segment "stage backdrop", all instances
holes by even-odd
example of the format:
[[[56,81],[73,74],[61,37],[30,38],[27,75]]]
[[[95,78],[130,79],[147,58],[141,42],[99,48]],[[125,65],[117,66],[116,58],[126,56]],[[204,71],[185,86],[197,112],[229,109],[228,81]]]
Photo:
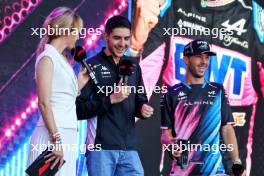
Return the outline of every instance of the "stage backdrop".
[[[83,17],[86,28],[100,28],[109,16],[115,14],[120,14],[130,17],[131,15],[132,1],[116,0],[103,0],[93,1],[85,0],[66,1],[56,0],[52,1],[44,0],[0,0],[0,7],[0,80],[0,176],[21,176],[25,175],[24,171],[26,167],[29,142],[30,137],[39,117],[39,113],[36,107],[36,96],[34,78],[35,51],[39,41],[39,36],[32,36],[32,28],[41,27],[47,15],[55,8],[59,6],[66,6],[73,9],[77,7],[77,12]],[[139,152],[145,172],[145,176],[159,176],[161,170],[163,175],[167,175],[169,170],[170,160],[165,156],[164,162],[161,162],[160,125],[160,115],[159,104],[160,94],[153,94],[150,100],[150,104],[154,107],[155,111],[152,119],[137,122],[137,127],[139,148]],[[260,176],[264,175],[263,169],[263,163],[264,155],[262,151],[264,129],[263,131],[264,122],[263,118],[264,110],[263,100],[260,91],[259,78],[255,73],[252,80],[258,95],[258,101],[255,105],[256,109],[254,116],[254,120],[250,121],[251,113],[253,107],[242,107],[234,108],[234,112],[240,112],[246,108],[250,111],[250,115],[242,114],[240,122],[246,122],[238,128],[245,128],[246,134],[250,133],[250,137],[252,150],[251,159],[251,176]],[[105,44],[101,36],[96,36],[88,35],[79,41],[80,44],[86,47],[88,56],[89,57],[100,51],[102,46]],[[260,15],[263,10],[260,5],[247,0],[252,8],[257,9],[245,17],[247,21],[250,21],[257,26],[260,24]],[[78,169],[77,176],[87,175],[83,151],[79,151],[79,158],[77,161]],[[87,121],[79,122],[80,129],[79,144],[84,144],[87,130]],[[181,0],[165,0],[160,18],[165,15],[171,4]],[[149,42],[147,42],[142,64],[143,74],[148,74],[144,62],[149,54],[156,49],[155,47],[147,54]],[[169,61],[169,55],[165,55],[165,63],[160,66],[163,74],[167,66],[173,66]],[[176,66],[173,70],[182,70],[182,65],[179,57],[175,57]],[[172,45],[181,49],[188,39],[180,40]],[[161,86],[164,81],[163,75],[159,74],[156,79],[156,84]],[[181,5],[175,5],[177,10],[189,3],[194,1],[189,0]],[[226,46],[221,48],[215,43],[215,49],[218,51],[222,49],[230,49]],[[79,68],[78,64],[72,63],[77,73]],[[243,139],[243,135],[237,130],[237,137]],[[155,65],[150,69],[155,72],[159,72],[159,69],[155,70]],[[211,66],[215,74],[218,68]],[[259,61],[263,63],[263,56],[260,52],[261,57]],[[163,44],[163,40],[159,40],[157,44]],[[232,81],[232,85],[241,83]],[[249,130],[250,125],[254,127],[250,132]],[[248,143],[248,138],[246,137],[244,142]],[[242,143],[241,148],[247,147]],[[220,56],[217,61],[222,61]],[[231,25],[236,21],[230,21]],[[166,45],[168,51],[170,45]],[[183,77],[179,72],[178,76]],[[261,37],[261,33],[261,27],[259,33]],[[223,74],[221,70],[218,74]],[[246,157],[246,152],[242,157]]]

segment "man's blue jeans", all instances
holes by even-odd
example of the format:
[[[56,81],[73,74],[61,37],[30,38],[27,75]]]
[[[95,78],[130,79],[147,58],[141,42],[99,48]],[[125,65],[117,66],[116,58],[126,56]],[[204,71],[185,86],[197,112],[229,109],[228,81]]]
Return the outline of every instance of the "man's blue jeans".
[[[88,151],[86,154],[87,159],[86,161],[88,173],[89,176],[144,176],[144,171],[139,157],[137,151],[112,150],[103,150],[99,151]]]

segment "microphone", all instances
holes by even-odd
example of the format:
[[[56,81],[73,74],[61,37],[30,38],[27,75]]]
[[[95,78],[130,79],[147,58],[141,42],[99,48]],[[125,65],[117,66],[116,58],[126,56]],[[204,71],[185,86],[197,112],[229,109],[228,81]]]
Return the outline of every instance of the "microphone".
[[[180,139],[178,139],[180,146],[183,145],[185,149],[186,150],[182,151],[182,153],[180,157],[177,157],[177,166],[178,164],[181,168],[182,169],[186,169],[188,167],[189,163],[188,158],[189,152],[187,148],[189,147],[187,147],[188,143],[188,140]]]
[[[98,83],[97,79],[96,78],[94,73],[89,65],[88,66],[85,60],[87,56],[86,53],[86,51],[80,46],[76,46],[75,48],[71,49],[71,54],[76,62],[77,62],[81,63],[82,67],[86,68],[88,73],[88,74],[92,80],[95,85],[99,84]]]
[[[232,173],[233,171],[234,176],[240,176],[244,171],[244,166],[241,164],[233,164],[232,169]]]
[[[119,66],[119,74],[122,79],[123,77],[123,84],[126,85],[127,85],[128,80],[128,76],[132,75],[132,73],[133,73],[135,69],[135,65],[132,61],[131,59],[122,59],[121,61],[120,59]]]

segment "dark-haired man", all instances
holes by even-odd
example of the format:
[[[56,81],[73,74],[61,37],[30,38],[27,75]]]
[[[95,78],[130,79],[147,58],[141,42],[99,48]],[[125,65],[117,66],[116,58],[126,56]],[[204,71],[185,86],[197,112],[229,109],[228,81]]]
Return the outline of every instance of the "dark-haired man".
[[[209,64],[209,57],[217,55],[211,51],[207,42],[203,40],[195,40],[184,46],[183,58],[187,68],[186,71],[185,81],[175,85],[169,89],[168,93],[164,96],[161,102],[161,110],[162,116],[161,120],[162,138],[162,143],[167,145],[175,143],[175,140],[185,140],[190,141],[184,146],[180,146],[182,150],[188,150],[189,156],[187,161],[191,161],[185,168],[181,168],[177,162],[173,160],[170,175],[174,176],[201,175],[199,176],[225,174],[225,170],[222,161],[222,157],[220,151],[229,151],[234,164],[233,171],[236,176],[243,174],[243,168],[242,163],[239,157],[237,142],[234,130],[231,124],[234,124],[230,106],[222,84],[214,83],[205,80],[205,73]],[[225,144],[220,144],[220,131],[221,133]],[[173,155],[179,156],[178,152],[174,152]]]
[[[130,45],[131,25],[127,18],[120,16],[114,16],[108,20],[106,24],[104,37],[106,41],[106,47],[99,53],[87,61],[93,68],[99,85],[95,86],[90,80],[82,90],[81,95],[76,99],[77,115],[79,120],[87,119],[96,116],[91,123],[88,124],[88,128],[96,128],[96,135],[92,135],[93,131],[89,131],[87,135],[87,143],[93,143],[94,139],[95,151],[87,151],[87,167],[89,176],[94,176],[131,175],[135,176],[144,174],[143,168],[137,152],[135,125],[135,116],[143,119],[148,118],[153,114],[153,108],[147,105],[148,101],[145,90],[141,74],[141,70],[135,58],[131,58],[123,55]],[[120,79],[119,62],[127,58],[133,62],[135,66],[133,74],[129,76],[127,81]],[[99,144],[102,150],[96,152]],[[122,82],[126,82],[126,86],[122,86]],[[129,89],[132,85],[136,89]],[[129,90],[135,90],[131,93]]]

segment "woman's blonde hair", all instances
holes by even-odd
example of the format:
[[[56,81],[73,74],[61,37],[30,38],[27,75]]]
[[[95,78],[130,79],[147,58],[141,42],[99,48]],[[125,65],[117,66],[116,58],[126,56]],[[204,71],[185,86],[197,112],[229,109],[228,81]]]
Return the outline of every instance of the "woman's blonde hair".
[[[37,51],[37,54],[39,54],[44,51],[45,45],[45,44],[49,43],[54,39],[62,35],[55,34],[57,33],[55,32],[51,34],[53,35],[49,35],[48,30],[48,28],[53,30],[56,31],[56,29],[69,29],[71,33],[72,31],[72,29],[82,28],[83,26],[83,22],[80,16],[79,16],[72,10],[66,7],[57,7],[48,15],[43,25],[43,29],[44,27],[47,33],[41,38]]]

